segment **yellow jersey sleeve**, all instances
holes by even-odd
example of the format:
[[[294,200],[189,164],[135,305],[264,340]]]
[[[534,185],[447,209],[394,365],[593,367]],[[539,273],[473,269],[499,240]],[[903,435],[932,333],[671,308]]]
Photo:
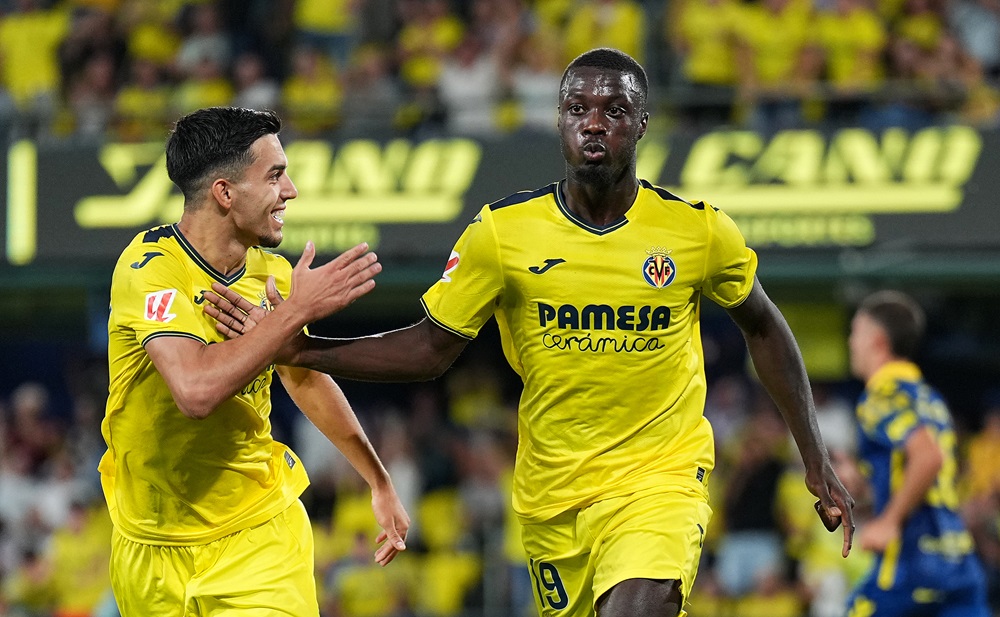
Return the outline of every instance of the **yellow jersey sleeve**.
[[[731,308],[740,304],[749,294],[752,289],[758,262],[755,252],[746,246],[744,238],[731,218],[723,212],[707,204],[705,208],[711,245],[706,253],[706,269],[704,282],[702,288],[704,295],[724,308]]]
[[[117,328],[134,333],[136,340],[143,345],[153,337],[165,335],[182,335],[206,342],[197,332],[203,330],[199,323],[201,310],[194,302],[188,291],[190,284],[187,267],[179,262],[174,254],[158,250],[148,244],[132,244],[121,259],[113,280],[111,304],[115,308],[112,312],[113,323]]]
[[[450,256],[443,275],[423,296],[421,300],[428,317],[438,325],[463,337],[473,339],[494,313],[498,298],[504,287],[494,221],[489,207],[485,206],[467,227],[457,242]]]

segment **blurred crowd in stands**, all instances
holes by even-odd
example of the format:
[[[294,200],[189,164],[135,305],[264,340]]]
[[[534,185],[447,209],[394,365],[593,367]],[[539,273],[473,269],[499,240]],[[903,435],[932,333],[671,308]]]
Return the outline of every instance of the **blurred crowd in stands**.
[[[487,341],[476,341],[441,380],[419,384],[364,384],[341,381],[413,519],[406,552],[384,570],[372,561],[377,531],[366,485],[343,458],[276,387],[272,422],[276,438],[293,446],[313,481],[303,498],[313,522],[316,544],[316,572],[324,617],[522,617],[534,615],[534,585],[526,568],[510,500],[519,382],[500,357],[482,352]],[[717,466],[709,480],[714,513],[689,614],[693,617],[843,617],[847,592],[868,566],[870,557],[856,547],[849,559],[840,558],[842,535],[828,533],[816,516],[789,433],[769,397],[747,373],[743,341],[724,315],[708,321],[704,333],[709,382],[706,412],[716,432]],[[36,379],[12,385],[0,403],[0,615],[22,617],[117,617],[108,579],[110,523],[95,467],[105,448],[100,432],[107,382],[105,357],[75,357]],[[957,416],[960,439],[960,476],[964,511],[991,577],[993,609],[1000,612],[1000,465],[1000,394]],[[818,422],[835,461],[845,461],[854,455],[856,432],[852,403],[862,384],[849,380],[814,382]],[[870,505],[858,477],[843,476],[859,503],[856,514],[862,527]]]
[[[162,140],[176,116],[201,107],[228,104],[279,110],[286,122],[284,138],[398,133],[419,137],[453,133],[484,137],[521,130],[554,131],[558,82],[566,62],[593,46],[621,48],[641,61],[651,74],[654,120],[673,130],[701,131],[724,124],[769,131],[802,126],[915,127],[956,121],[990,129],[1000,118],[1000,0],[62,0],[0,0],[0,124],[14,136],[45,140]],[[505,366],[472,358],[430,385],[346,389],[414,519],[407,552],[385,570],[372,563],[375,526],[365,485],[316,430],[279,395],[276,400],[275,435],[298,451],[313,481],[304,498],[316,529],[317,567],[324,617],[519,617],[533,614],[533,584],[525,567],[509,502],[516,424],[517,383]],[[784,425],[739,358],[725,366],[711,363],[707,416],[716,430],[718,465],[710,480],[715,513],[689,614],[695,617],[840,617],[847,591],[868,564],[862,552],[840,559],[841,535],[826,533],[814,511]],[[107,580],[110,526],[95,466],[105,447],[100,433],[107,379],[105,358],[95,358],[65,375],[71,402],[59,409],[43,380],[15,384],[0,405],[0,614],[33,617],[116,616]],[[961,426],[964,511],[991,575],[993,606],[1000,611],[1000,395],[974,410],[982,422]],[[842,383],[816,383],[820,427],[835,457],[851,457],[854,449],[853,388]],[[742,341],[718,340],[717,353],[744,348]]]
[[[447,132],[485,136],[520,130],[554,130],[557,86],[564,66],[579,53],[596,46],[616,46],[637,58],[650,72],[655,123],[664,120],[671,129],[700,131],[724,124],[769,131],[802,126],[918,127],[933,123],[958,121],[991,128],[1000,116],[1000,2],[994,0],[51,0],[0,0],[0,117],[18,136],[159,141],[177,115],[205,106],[234,105],[279,110],[287,122],[286,137],[389,131],[419,136]]]

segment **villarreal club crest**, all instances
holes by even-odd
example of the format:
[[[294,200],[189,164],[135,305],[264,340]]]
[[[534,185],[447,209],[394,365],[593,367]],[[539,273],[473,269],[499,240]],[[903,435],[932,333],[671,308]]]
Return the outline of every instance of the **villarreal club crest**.
[[[660,247],[654,247],[646,251],[648,256],[643,264],[642,273],[645,280],[649,285],[655,288],[662,288],[667,286],[674,280],[676,273],[676,268],[675,264],[669,255],[673,251]]]

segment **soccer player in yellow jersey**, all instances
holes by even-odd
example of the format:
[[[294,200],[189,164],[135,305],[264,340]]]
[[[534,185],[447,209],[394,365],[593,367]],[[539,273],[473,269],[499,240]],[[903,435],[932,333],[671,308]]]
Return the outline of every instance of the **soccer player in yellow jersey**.
[[[299,496],[309,482],[297,455],[270,435],[270,386],[275,370],[298,407],[342,451],[371,487],[374,514],[382,529],[374,559],[384,566],[402,549],[409,520],[386,472],[338,386],[328,375],[297,367],[274,367],[272,360],[281,345],[312,320],[343,307],[372,289],[380,265],[363,243],[322,267],[309,268],[315,251],[310,243],[294,270],[284,259],[265,250],[281,243],[285,205],[297,192],[286,171],[287,161],[277,135],[281,125],[276,114],[235,108],[208,108],[179,119],[167,143],[167,173],[185,196],[181,221],[139,233],[122,254],[113,273],[109,327],[110,390],[102,431],[109,447],[99,466],[106,499],[114,525],[111,567],[112,584],[119,608],[124,617],[234,615],[318,615],[311,529]],[[289,298],[265,325],[241,340],[225,340],[202,310],[203,292],[216,281],[266,305],[265,286],[270,278]]]
[[[567,178],[537,190],[517,193],[482,208],[459,239],[441,279],[421,298],[428,317],[407,328],[350,341],[297,336],[276,359],[349,378],[372,380],[431,379],[443,373],[491,316],[497,320],[506,357],[523,380],[513,498],[535,588],[537,606],[542,616],[681,616],[694,580],[710,513],[706,483],[714,463],[712,429],[703,414],[706,387],[699,327],[700,306],[704,298],[724,306],[743,332],[758,373],[786,419],[806,464],[806,483],[828,514],[845,522],[843,552],[846,557],[853,537],[852,499],[835,474],[820,436],[802,359],[787,324],[755,278],[757,260],[728,216],[704,202],[688,202],[636,177],[636,146],[647,130],[647,78],[641,66],[621,51],[604,48],[584,53],[569,64],[561,81],[558,118]],[[224,298],[209,296],[220,308],[206,308],[223,332],[235,337],[273,319],[224,287],[213,286]]]

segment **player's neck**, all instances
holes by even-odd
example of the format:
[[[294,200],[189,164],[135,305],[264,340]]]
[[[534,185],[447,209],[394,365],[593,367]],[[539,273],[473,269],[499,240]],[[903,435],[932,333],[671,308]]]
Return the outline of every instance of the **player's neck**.
[[[207,220],[196,213],[185,212],[178,224],[179,229],[187,241],[212,268],[224,275],[228,275],[236,271],[245,264],[248,247],[235,236],[230,228],[221,226],[214,221]]]
[[[632,206],[637,196],[639,184],[633,175],[622,181],[607,185],[577,182],[570,178],[563,185],[563,200],[569,210],[586,221],[597,226],[604,226],[619,220]]]

